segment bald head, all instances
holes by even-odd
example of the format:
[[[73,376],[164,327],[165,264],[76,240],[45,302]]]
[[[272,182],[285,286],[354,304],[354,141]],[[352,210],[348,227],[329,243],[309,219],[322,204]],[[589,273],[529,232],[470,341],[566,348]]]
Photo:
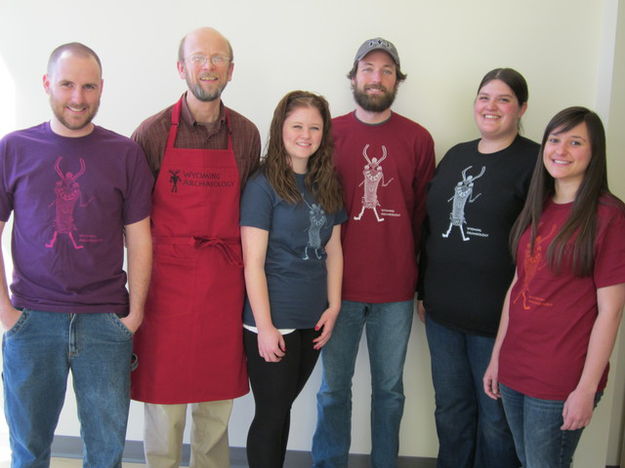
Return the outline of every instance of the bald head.
[[[71,55],[83,58],[93,58],[97,63],[99,70],[101,76],[102,72],[102,67],[101,62],[97,54],[90,48],[79,42],[73,42],[61,45],[54,49],[50,56],[47,67],[47,73],[49,76],[53,76],[58,61],[63,57]]]
[[[202,27],[190,32],[181,39],[178,51],[178,62],[184,62],[186,55],[187,45],[192,44],[206,44],[218,48],[223,46],[227,49],[231,63],[233,60],[233,51],[229,42],[220,32],[213,28],[209,27]]]

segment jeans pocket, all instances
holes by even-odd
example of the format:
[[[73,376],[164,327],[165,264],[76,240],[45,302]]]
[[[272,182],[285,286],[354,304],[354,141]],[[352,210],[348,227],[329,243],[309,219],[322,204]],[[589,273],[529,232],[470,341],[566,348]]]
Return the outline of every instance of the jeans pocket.
[[[9,337],[14,336],[23,329],[30,315],[30,311],[26,310],[27,309],[22,309],[22,313],[16,323],[9,329],[5,331],[5,336]]]
[[[134,334],[132,333],[120,319],[118,315],[114,313],[111,313],[107,314],[115,326],[117,328],[127,336],[127,337],[132,338]]]

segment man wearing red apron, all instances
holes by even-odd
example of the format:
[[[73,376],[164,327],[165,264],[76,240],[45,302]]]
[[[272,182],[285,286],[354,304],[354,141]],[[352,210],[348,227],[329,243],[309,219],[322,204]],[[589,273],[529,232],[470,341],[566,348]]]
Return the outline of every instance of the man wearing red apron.
[[[259,163],[260,141],[258,130],[249,120],[221,104],[221,93],[232,76],[233,56],[230,43],[213,28],[201,28],[188,34],[181,42],[177,66],[181,78],[186,80],[188,90],[177,103],[144,121],[132,136],[143,148],[156,178],[153,194],[152,231],[154,246],[154,268],[143,325],[135,336],[134,347],[138,365],[132,376],[132,399],[145,402],[145,454],[148,467],[179,467],[187,404],[192,403],[191,466],[220,468],[229,466],[227,427],[233,399],[249,392],[242,343],[242,313],[244,286],[239,228],[239,199],[242,186]]]

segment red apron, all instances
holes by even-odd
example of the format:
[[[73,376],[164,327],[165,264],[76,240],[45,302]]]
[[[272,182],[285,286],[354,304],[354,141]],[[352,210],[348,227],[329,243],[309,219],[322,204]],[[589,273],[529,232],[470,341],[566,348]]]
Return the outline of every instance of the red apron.
[[[151,216],[154,256],[151,284],[146,304],[144,322],[133,338],[138,367],[132,373],[132,399],[150,403],[171,404],[224,400],[241,396],[249,392],[242,338],[242,312],[245,295],[239,222],[240,182],[230,133],[226,150],[174,148],[183,99],[173,107],[171,126],[163,159],[154,190]],[[229,129],[227,110],[226,123]]]

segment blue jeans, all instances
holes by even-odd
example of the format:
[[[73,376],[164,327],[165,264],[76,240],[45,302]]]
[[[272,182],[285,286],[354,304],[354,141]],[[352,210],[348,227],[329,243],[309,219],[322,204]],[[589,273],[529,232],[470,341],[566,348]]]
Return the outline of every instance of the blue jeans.
[[[109,467],[121,467],[121,459],[124,446],[129,406],[132,335],[115,314],[104,313],[90,314],[55,313],[24,310],[18,322],[3,335],[3,377],[5,400],[5,413],[9,429],[12,454],[12,467],[48,467],[50,462],[50,448],[65,395],[68,373],[72,373],[84,450],[84,466],[104,468]]]
[[[376,468],[391,468],[396,467],[399,444],[399,431],[405,399],[403,392],[403,370],[413,314],[414,300],[390,303],[366,303],[343,301],[341,309],[331,339],[322,350],[323,376],[321,387],[317,396],[318,421],[312,444],[313,466],[319,468],[346,468],[351,438],[351,388],[358,348],[365,323],[371,373],[372,394],[371,407],[371,428],[372,438],[371,467]]]
[[[517,452],[524,468],[568,468],[572,462],[573,455],[581,436],[583,429],[573,430],[561,430],[560,428],[563,423],[562,411],[565,402],[557,400],[547,400],[530,397],[514,390],[500,383],[499,385],[505,411],[514,439]],[[595,399],[595,407],[601,397],[602,392],[598,392]]]
[[[437,468],[516,468],[521,465],[516,455],[514,443],[501,402],[493,400],[486,395],[483,389],[482,379],[489,362],[495,338],[474,335],[451,329],[436,322],[426,315],[426,331],[431,357],[432,376],[435,392],[436,407],[435,415],[439,446]]]

